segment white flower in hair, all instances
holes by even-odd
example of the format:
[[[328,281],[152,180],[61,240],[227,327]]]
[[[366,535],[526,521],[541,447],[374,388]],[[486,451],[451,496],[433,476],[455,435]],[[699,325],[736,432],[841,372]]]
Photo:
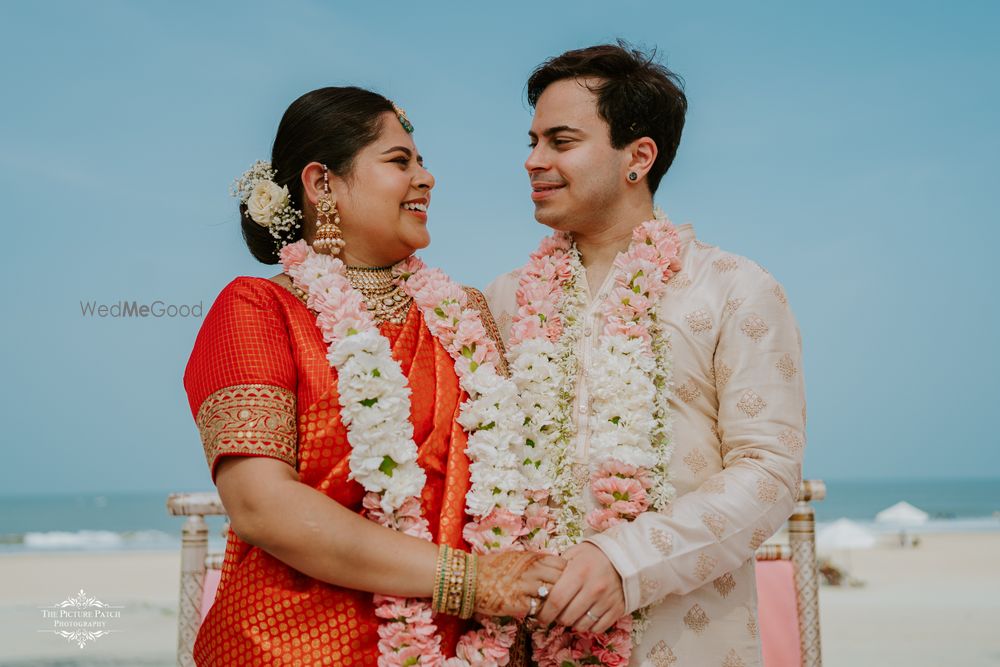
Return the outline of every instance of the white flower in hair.
[[[246,204],[249,215],[258,224],[268,228],[274,220],[275,214],[287,205],[289,195],[287,187],[280,187],[271,180],[261,180],[256,183]]]
[[[234,183],[233,194],[247,207],[247,211],[253,221],[267,229],[276,241],[279,248],[292,240],[296,229],[300,226],[303,213],[291,205],[290,196],[287,186],[278,186],[274,180],[276,172],[268,161],[257,161]]]
[[[247,211],[254,222],[263,227],[270,227],[276,213],[286,206],[288,202],[288,188],[279,188],[277,182],[269,181],[259,181],[254,186],[247,203]]]

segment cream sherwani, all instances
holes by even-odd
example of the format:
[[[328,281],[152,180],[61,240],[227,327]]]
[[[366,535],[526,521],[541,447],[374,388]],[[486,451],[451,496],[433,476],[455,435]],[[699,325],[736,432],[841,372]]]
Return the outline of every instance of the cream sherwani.
[[[649,606],[650,624],[630,664],[660,667],[747,667],[761,665],[753,555],[759,545],[779,529],[792,512],[799,485],[804,444],[805,407],[800,334],[781,285],[756,263],[697,241],[691,225],[680,226],[683,268],[669,283],[657,314],[670,338],[674,370],[671,404],[674,421],[674,451],[669,470],[678,497],[664,513],[646,512],[635,521],[587,538],[605,552],[623,579],[627,611]],[[590,444],[587,423],[589,382],[588,363],[595,348],[598,330],[596,306],[610,291],[611,275],[588,303],[579,354],[580,363],[575,410],[577,461],[586,461]],[[487,299],[506,338],[515,311],[518,271],[499,277],[487,290]]]

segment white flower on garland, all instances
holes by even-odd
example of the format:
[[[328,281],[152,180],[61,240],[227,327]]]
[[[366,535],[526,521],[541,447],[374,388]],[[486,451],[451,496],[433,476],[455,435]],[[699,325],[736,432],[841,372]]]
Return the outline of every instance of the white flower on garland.
[[[389,342],[382,336],[358,292],[351,287],[340,260],[313,252],[303,240],[285,247],[280,254],[287,273],[306,294],[306,304],[317,312],[317,323],[328,346],[328,361],[337,370],[341,413],[351,446],[350,473],[368,492],[363,503],[371,519],[414,536],[431,539],[427,519],[421,514],[420,497],[427,477],[418,463],[410,416],[410,391],[399,364],[393,359]],[[494,510],[520,524],[525,508],[523,413],[518,409],[516,386],[498,374],[499,351],[486,333],[478,314],[466,306],[467,295],[440,271],[425,268],[420,261],[412,257],[393,268],[395,276],[420,309],[428,328],[453,359],[461,388],[470,396],[460,407],[458,422],[467,433],[471,483],[465,506],[474,519],[465,528],[476,530],[481,522],[488,527]],[[518,626],[509,620],[480,619],[482,628],[461,638],[457,650],[459,657],[444,660],[427,602],[376,596],[377,614],[394,616],[379,627],[381,662],[397,657],[394,651],[401,646],[419,653],[428,664],[466,665],[505,664],[500,658],[512,646]],[[408,613],[395,615],[397,605]]]

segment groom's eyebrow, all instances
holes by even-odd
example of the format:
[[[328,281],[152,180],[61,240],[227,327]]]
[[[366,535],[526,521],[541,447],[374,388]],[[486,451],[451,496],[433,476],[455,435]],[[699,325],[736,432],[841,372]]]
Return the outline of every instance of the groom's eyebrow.
[[[561,125],[548,128],[542,131],[542,135],[547,138],[550,138],[555,135],[560,133],[567,132],[581,134],[583,134],[583,130],[566,125]],[[538,135],[533,131],[528,130],[529,138],[536,139]]]

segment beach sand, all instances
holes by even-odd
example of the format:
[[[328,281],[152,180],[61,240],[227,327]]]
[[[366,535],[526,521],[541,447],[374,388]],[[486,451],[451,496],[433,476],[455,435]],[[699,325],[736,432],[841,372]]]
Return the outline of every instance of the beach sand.
[[[866,584],[858,588],[822,587],[820,595],[824,665],[831,667],[858,665],[972,667],[1000,665],[1000,533],[923,535],[919,547],[902,549],[897,546],[882,545],[870,550],[834,554],[834,563],[850,563],[852,575]]]
[[[1000,665],[1000,533],[925,535],[918,548],[902,549],[886,545],[871,550],[835,554],[835,562],[850,562],[852,574],[866,584],[860,588],[821,588],[824,665],[828,667],[852,666],[965,667]],[[87,667],[101,665],[145,667],[174,665],[179,556],[172,553],[63,554],[0,554],[0,665],[24,667]],[[124,606],[112,629],[120,631],[88,643],[83,649],[54,634],[40,632],[53,622],[43,619],[40,609],[76,595],[80,589],[104,602]]]
[[[176,632],[180,560],[179,552],[0,554],[0,665],[24,667],[82,667],[101,666],[168,667],[176,664]],[[89,596],[111,605],[121,605],[120,618],[107,621],[111,634],[86,643],[83,648],[53,633],[53,621],[44,619],[41,609],[78,595],[81,589]]]

